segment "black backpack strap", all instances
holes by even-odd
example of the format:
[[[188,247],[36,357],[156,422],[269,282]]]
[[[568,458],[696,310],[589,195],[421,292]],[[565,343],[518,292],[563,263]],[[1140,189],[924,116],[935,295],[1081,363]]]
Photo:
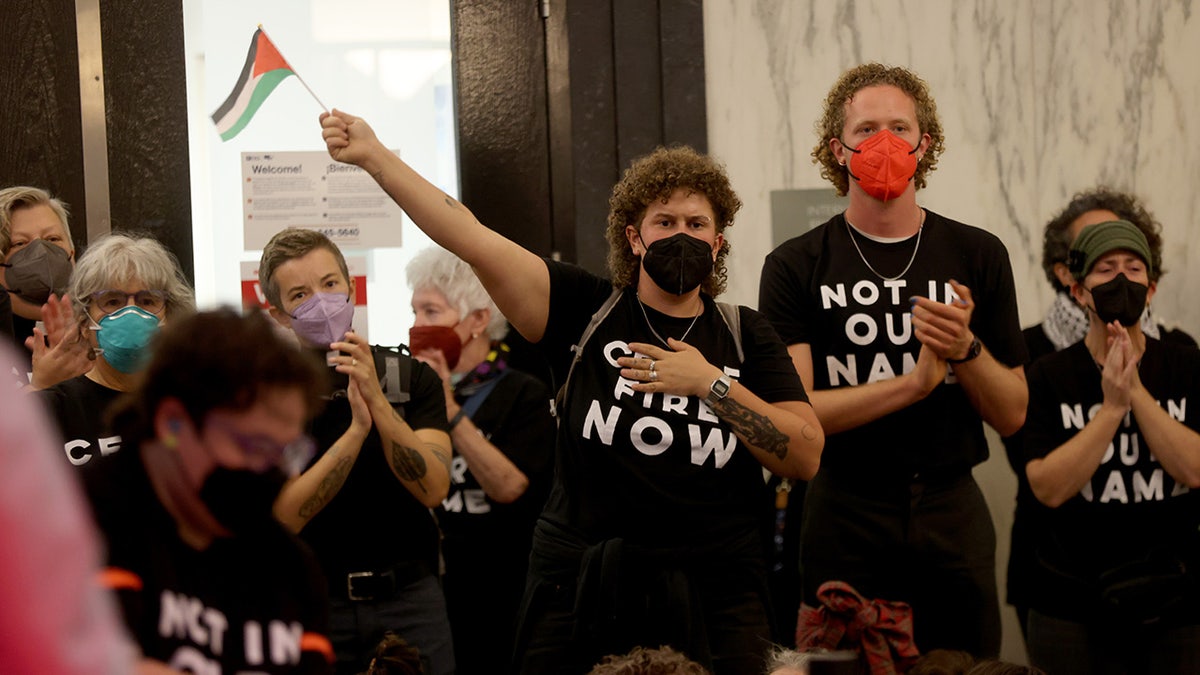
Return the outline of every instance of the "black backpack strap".
[[[594,314],[582,333],[579,342],[570,347],[574,354],[564,382],[556,394],[552,407],[552,414],[557,418],[559,410],[564,403],[574,369],[581,359],[583,348],[600,323],[605,319],[620,299],[624,289],[614,288],[611,294]]]
[[[393,348],[377,346],[371,346],[372,353],[375,360],[376,372],[380,379],[380,385],[388,401],[394,405],[402,405],[408,402],[411,397],[412,359],[404,346]]]

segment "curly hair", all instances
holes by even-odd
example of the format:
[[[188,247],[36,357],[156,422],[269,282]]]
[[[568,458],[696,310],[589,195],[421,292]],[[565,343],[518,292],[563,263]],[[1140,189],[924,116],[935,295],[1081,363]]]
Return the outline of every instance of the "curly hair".
[[[935,102],[929,92],[927,84],[919,77],[907,69],[868,62],[844,72],[826,96],[822,118],[813,126],[820,140],[812,152],[813,162],[821,166],[820,175],[833,184],[839,196],[847,194],[849,186],[848,169],[837,162],[830,145],[830,139],[842,137],[846,119],[846,107],[858,91],[871,86],[891,85],[897,87],[914,100],[919,130],[931,138],[925,153],[919,162],[913,180],[917,190],[925,187],[927,174],[935,170],[939,156],[944,149],[944,137]]]
[[[1054,271],[1055,263],[1067,263],[1069,251],[1073,240],[1070,226],[1078,218],[1090,211],[1106,210],[1115,213],[1119,218],[1133,223],[1145,235],[1152,257],[1149,276],[1151,281],[1157,282],[1165,272],[1162,265],[1162,246],[1161,225],[1135,195],[1103,186],[1076,193],[1066,207],[1047,223],[1044,230],[1042,264],[1045,275],[1052,288],[1058,291],[1061,285]]]
[[[587,675],[708,675],[708,671],[682,654],[665,645],[655,649],[636,647],[626,655],[606,655]]]
[[[632,225],[640,231],[641,221],[648,207],[656,200],[666,203],[675,191],[683,190],[704,195],[712,206],[716,220],[716,230],[719,235],[733,225],[733,218],[743,204],[733,190],[724,168],[712,158],[685,145],[668,148],[660,147],[651,153],[634,161],[614,187],[609,202],[610,208],[606,234],[609,244],[608,265],[612,283],[619,289],[636,283],[640,268],[639,257],[632,252],[625,234],[625,226]],[[726,239],[718,252],[712,273],[700,289],[714,298],[724,291],[727,280],[726,258],[731,247]]]

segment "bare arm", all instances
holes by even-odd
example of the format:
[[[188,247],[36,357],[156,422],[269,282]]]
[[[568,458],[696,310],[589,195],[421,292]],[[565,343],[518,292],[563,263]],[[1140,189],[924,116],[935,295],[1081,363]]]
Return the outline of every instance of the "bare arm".
[[[984,347],[979,356],[967,362],[953,365],[955,375],[972,405],[982,418],[1004,438],[1023,427],[1028,398],[1023,366],[1009,367],[999,363]],[[965,358],[975,338],[968,325],[975,307],[969,288],[952,280],[951,285],[960,299],[951,304],[945,304],[922,297],[915,298],[912,311],[914,336],[943,359],[950,360]]]
[[[452,430],[453,447],[467,460],[469,469],[488,497],[499,503],[512,503],[522,496],[529,486],[529,479],[500,449],[490,442],[468,417],[464,416]]]
[[[1106,403],[1095,416],[1076,434],[1069,440],[1049,453],[1046,457],[1029,461],[1026,466],[1026,474],[1035,496],[1044,504],[1052,508],[1056,508],[1080,492],[1099,467],[1105,453],[1125,416],[1125,409]]]
[[[833,389],[815,390],[813,386],[813,367],[811,345],[803,343],[789,345],[788,352],[809,396],[814,411],[826,433],[836,433],[861,426],[904,408],[928,396],[945,378],[947,364],[923,345],[913,371],[892,379]]]
[[[739,383],[734,382],[727,397],[716,404],[713,410],[717,417],[728,424],[761,464],[773,473],[783,477],[809,479],[817,472],[824,443],[824,431],[811,406],[801,401],[767,403]],[[634,381],[633,391],[658,392],[697,396],[702,399],[708,395],[712,382],[723,374],[721,370],[709,363],[697,349],[681,341],[668,339],[670,350],[644,343],[630,343],[630,349],[647,357],[621,357],[617,361],[622,368],[621,376]],[[649,370],[649,360],[654,360],[654,371]]]
[[[1130,406],[1143,438],[1165,471],[1177,481],[1192,489],[1200,487],[1200,434],[1171,417],[1169,413],[1161,407],[1150,392],[1143,386],[1136,363],[1131,373]],[[1126,328],[1115,322],[1109,325],[1108,330],[1115,346],[1129,344],[1130,353],[1134,353],[1132,343]],[[1143,354],[1135,354],[1138,362]]]
[[[298,532],[334,498],[343,486],[355,463],[371,427],[370,412],[358,389],[357,383],[352,381],[346,390],[353,415],[350,427],[310,468],[287,483],[275,501],[274,510],[277,519],[294,532]]]
[[[358,386],[375,427],[380,433],[384,457],[395,476],[418,501],[431,508],[438,506],[448,493],[450,478],[451,445],[448,434],[438,429],[412,429],[396,411],[382,390],[369,346],[364,338],[354,333],[347,333],[344,341],[331,343],[331,348],[343,354],[335,358],[337,372],[349,375]]]
[[[1107,356],[1102,375],[1103,402],[1097,413],[1077,434],[1042,458],[1030,460],[1026,465],[1026,473],[1035,496],[1044,504],[1055,509],[1078,493],[1098,469],[1109,446],[1130,409],[1133,380],[1136,373],[1137,361],[1126,335],[1124,343],[1113,343]]]
[[[544,332],[549,311],[549,274],[543,261],[536,255],[481,224],[467,208],[432,185],[382,144],[364,120],[336,110],[333,114],[321,114],[323,133],[330,155],[336,160],[356,165],[367,171],[420,228],[433,240],[471,265],[500,310],[520,333],[533,343],[539,341]]]
[[[1153,396],[1142,386],[1139,379],[1132,393],[1131,400],[1132,411],[1142,435],[1165,471],[1177,481],[1192,489],[1200,488],[1200,434],[1176,420],[1154,400]]]

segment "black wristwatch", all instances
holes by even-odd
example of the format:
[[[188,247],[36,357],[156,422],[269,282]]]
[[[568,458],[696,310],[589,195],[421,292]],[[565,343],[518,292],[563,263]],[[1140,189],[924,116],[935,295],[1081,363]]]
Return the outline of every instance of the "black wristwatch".
[[[726,375],[723,374],[711,383],[710,390],[703,401],[711,407],[728,396],[731,386],[731,379]]]
[[[948,364],[959,364],[971,361],[979,356],[982,350],[982,344],[978,337],[974,337],[965,356],[960,359],[947,359]]]

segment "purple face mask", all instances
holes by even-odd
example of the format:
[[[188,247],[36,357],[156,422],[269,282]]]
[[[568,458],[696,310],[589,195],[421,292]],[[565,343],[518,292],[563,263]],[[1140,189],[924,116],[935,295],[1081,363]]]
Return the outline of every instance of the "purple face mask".
[[[339,293],[316,293],[294,309],[291,315],[291,327],[295,334],[312,346],[327,347],[333,342],[343,340],[345,334],[351,327],[354,311],[354,307],[347,295]]]

